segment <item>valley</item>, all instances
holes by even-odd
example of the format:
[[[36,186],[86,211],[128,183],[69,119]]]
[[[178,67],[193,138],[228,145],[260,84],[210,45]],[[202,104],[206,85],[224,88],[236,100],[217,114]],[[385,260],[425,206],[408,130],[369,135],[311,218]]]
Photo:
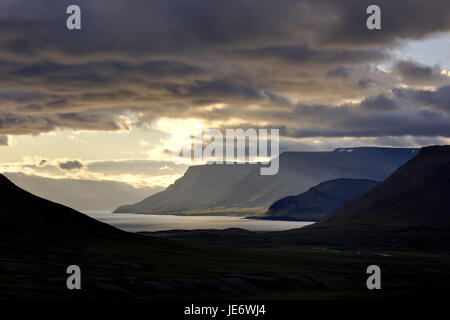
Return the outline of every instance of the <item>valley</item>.
[[[421,149],[419,154],[366,194],[336,210],[320,222],[300,229],[274,232],[251,232],[240,229],[177,231],[138,234],[124,232],[90,218],[74,210],[37,197],[18,188],[7,179],[0,175],[0,262],[0,297],[5,298],[52,299],[58,298],[73,299],[123,298],[130,299],[281,299],[434,299],[448,298],[450,263],[450,236],[448,227],[447,192],[450,163],[450,147],[430,147]],[[65,288],[67,265],[78,264],[83,273],[82,290],[70,291]],[[370,265],[379,265],[383,273],[382,290],[371,291],[366,288],[366,268]],[[414,190],[424,198],[433,193],[433,202],[424,202],[414,210],[402,211],[400,205],[410,209],[409,203],[417,198],[404,197],[400,201],[399,194],[408,194]],[[391,196],[399,204],[393,216],[379,205],[371,207],[372,201],[385,192],[384,203],[388,203]],[[364,205],[366,209],[359,209],[359,219],[352,217],[353,210]],[[410,176],[411,170],[419,174]]]

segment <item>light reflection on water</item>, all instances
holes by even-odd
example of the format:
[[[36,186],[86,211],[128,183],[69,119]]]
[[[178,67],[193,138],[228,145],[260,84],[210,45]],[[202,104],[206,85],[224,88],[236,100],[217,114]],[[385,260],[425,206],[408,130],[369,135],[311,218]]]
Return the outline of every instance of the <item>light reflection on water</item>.
[[[216,229],[239,228],[251,231],[281,231],[298,228],[311,224],[313,222],[289,221],[282,221],[260,220],[247,219],[240,217],[218,216],[186,216],[164,215],[148,215],[120,213],[88,213],[86,214],[98,220],[112,225],[120,229],[131,232],[140,232],[145,231],[152,232],[157,231],[172,230]]]

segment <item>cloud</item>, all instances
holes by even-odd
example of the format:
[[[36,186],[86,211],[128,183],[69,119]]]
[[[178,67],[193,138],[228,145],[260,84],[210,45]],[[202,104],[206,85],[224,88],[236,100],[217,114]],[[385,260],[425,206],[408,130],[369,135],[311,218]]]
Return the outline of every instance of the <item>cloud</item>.
[[[397,97],[413,104],[417,105],[421,105],[431,107],[437,110],[441,110],[450,113],[450,86],[444,86],[435,90],[426,90],[404,89],[398,88],[393,91]]]
[[[19,162],[4,162],[0,163],[0,172],[19,173],[57,180],[71,179],[75,181],[79,180],[92,181],[103,181],[118,182],[130,185],[136,188],[161,188],[166,187],[185,173],[187,165],[176,165],[169,161],[130,160],[104,161],[86,161],[68,160],[54,159],[48,160],[37,157],[25,157]],[[166,166],[172,169],[169,171],[159,169]],[[66,168],[61,170],[61,166]]]
[[[80,32],[74,33],[67,30],[64,23],[65,10],[70,1],[59,1],[57,5],[51,0],[42,0],[30,5],[29,1],[20,0],[2,4],[0,19],[2,29],[15,37],[4,37],[2,44],[3,51],[18,56],[44,55],[51,58],[60,55],[84,56],[88,54],[98,56],[107,51],[109,57],[122,54],[141,56],[149,53],[164,54],[184,52],[199,52],[221,48],[282,44],[309,43],[315,46],[341,45],[352,46],[380,46],[393,43],[402,38],[418,38],[434,32],[450,30],[448,17],[449,5],[447,0],[434,0],[431,5],[419,0],[406,0],[398,1],[380,0],[376,3],[383,9],[383,28],[389,32],[368,32],[365,25],[367,1],[349,0],[338,2],[331,0],[306,0],[300,1],[282,0],[275,3],[271,0],[251,0],[244,3],[239,0],[219,1],[190,0],[188,4],[183,0],[160,0],[150,1],[130,0],[125,3],[120,0],[76,1],[84,13],[82,22],[83,28]],[[420,22],[412,23],[411,17],[419,17]]]
[[[19,64],[9,70],[9,74],[18,78],[37,79],[45,83],[54,83],[61,80],[65,83],[75,85],[94,83],[111,84],[121,80],[120,77],[126,77],[130,80],[137,81],[141,80],[145,78],[157,77],[159,79],[166,77],[175,77],[198,74],[202,72],[202,68],[174,61],[151,60],[135,64],[127,62],[115,61],[94,61],[85,63],[69,64],[65,64],[46,61],[29,64]]]
[[[330,77],[334,77],[346,79],[349,77],[347,70],[343,67],[338,67],[340,68],[337,68],[328,72],[327,71],[327,76]]]
[[[77,160],[71,161],[70,160],[68,161],[59,163],[58,167],[64,170],[68,170],[81,169],[85,166],[82,163]]]
[[[371,32],[365,26],[367,2],[358,0],[335,1],[329,0],[279,0],[227,0],[189,0],[121,1],[117,0],[77,1],[82,11],[82,31],[72,32],[65,28],[65,9],[71,2],[47,0],[33,1],[18,0],[0,3],[0,89],[0,135],[35,135],[60,129],[111,131],[124,131],[135,125],[144,126],[162,119],[193,119],[220,127],[241,125],[254,126],[279,126],[286,137],[311,136],[363,136],[380,137],[386,134],[399,135],[449,135],[446,126],[449,97],[445,88],[449,77],[437,66],[427,66],[411,61],[395,61],[389,52],[404,40],[421,38],[436,33],[450,31],[450,1],[434,0],[432,4],[420,0],[378,1],[382,10],[382,32]],[[435,91],[400,92],[402,86],[434,87]],[[391,72],[377,68],[377,63],[395,63]],[[429,121],[436,121],[434,128]]]
[[[82,130],[99,130],[103,131],[120,130],[129,130],[128,118],[113,113],[109,114],[107,110],[100,112],[86,112],[50,113],[36,114],[10,113],[0,112],[0,133],[17,134],[31,134],[35,135],[40,133],[52,131],[61,128],[68,128]]]
[[[375,97],[370,97],[361,102],[361,108],[368,110],[377,111],[391,111],[397,109],[399,107],[397,103],[383,95],[379,95]]]
[[[382,49],[349,50],[345,49],[327,49],[315,50],[311,49],[306,46],[273,46],[271,47],[267,47],[249,50],[244,50],[237,52],[245,57],[252,59],[263,59],[267,60],[276,59],[282,62],[296,64],[360,64],[366,62],[372,62],[384,60],[388,57],[387,53]]]
[[[240,84],[236,82],[233,82],[227,79],[217,79],[219,80],[203,81],[195,81],[186,86],[176,87],[172,88],[172,91],[175,96],[188,97],[200,99],[206,101],[203,103],[218,101],[226,97],[234,99],[255,100],[259,100],[263,99],[263,95],[261,91],[247,84]]]
[[[406,84],[414,85],[429,86],[438,86],[446,84],[450,84],[450,77],[442,72],[443,70],[437,66],[432,67],[424,65],[411,61],[399,61],[394,65],[393,70],[395,72],[400,76],[402,82]]]

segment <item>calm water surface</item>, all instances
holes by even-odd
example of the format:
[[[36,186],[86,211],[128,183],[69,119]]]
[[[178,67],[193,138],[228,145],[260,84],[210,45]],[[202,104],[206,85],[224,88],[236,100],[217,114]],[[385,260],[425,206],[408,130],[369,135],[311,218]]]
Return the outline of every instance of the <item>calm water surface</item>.
[[[188,230],[199,229],[216,229],[239,228],[251,231],[281,231],[298,228],[311,224],[313,222],[287,221],[253,220],[240,217],[216,216],[186,216],[164,215],[152,215],[130,214],[122,213],[118,214],[106,213],[87,213],[87,215],[105,223],[110,224],[120,229],[131,232],[139,232],[146,231],[151,232],[178,229]]]

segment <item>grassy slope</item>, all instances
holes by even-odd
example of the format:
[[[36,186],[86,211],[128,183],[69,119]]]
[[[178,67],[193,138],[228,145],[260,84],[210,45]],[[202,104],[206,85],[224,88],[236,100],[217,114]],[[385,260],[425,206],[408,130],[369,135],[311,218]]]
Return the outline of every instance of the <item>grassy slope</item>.
[[[33,243],[27,246],[1,243],[0,247],[3,254],[1,258],[0,287],[0,297],[10,297],[54,298],[58,297],[79,298],[182,298],[275,298],[282,299],[313,298],[378,297],[383,298],[446,297],[449,283],[448,276],[450,259],[448,254],[419,252],[403,250],[383,250],[373,249],[336,251],[327,246],[295,246],[280,248],[223,248],[195,245],[174,245],[170,242],[155,243],[155,239],[137,238],[133,241],[119,241],[82,244],[78,246],[43,246]],[[365,288],[365,269],[372,264],[380,265],[383,271],[383,292],[368,292]],[[65,267],[70,264],[79,264],[83,273],[82,292],[72,292],[65,289]],[[380,256],[380,252],[393,256]]]
[[[261,176],[259,166],[249,165],[213,165],[193,166],[188,169],[185,175],[164,191],[151,196],[136,204],[123,206],[117,209],[116,212],[126,212],[160,214],[168,213],[175,214],[205,214],[218,213],[223,215],[231,213],[231,215],[240,214],[254,215],[266,211],[271,204],[284,197],[305,192],[311,187],[323,181],[344,177],[351,178],[363,178],[377,180],[383,180],[399,166],[415,155],[418,149],[376,148],[357,148],[353,149],[342,149],[331,152],[285,152],[280,155],[280,171],[275,176]]]
[[[406,250],[399,246],[377,247],[362,245],[365,249],[358,248],[358,242],[340,244],[334,233],[321,235],[312,228],[282,233],[254,233],[237,230],[218,232],[204,231],[181,236],[182,242],[126,233],[93,220],[70,209],[33,196],[13,186],[6,181],[0,181],[0,298],[33,298],[37,299],[54,298],[162,298],[175,299],[198,298],[251,298],[306,299],[319,298],[374,297],[387,298],[442,297],[446,294],[449,283],[449,250],[437,251],[435,245],[432,252],[427,246]],[[365,268],[371,264],[381,265],[383,272],[383,292],[368,292],[365,286]],[[82,291],[70,291],[66,289],[66,267],[77,263],[82,269]],[[387,253],[393,256],[381,256],[379,252]],[[450,243],[445,241],[438,237],[440,243]]]

